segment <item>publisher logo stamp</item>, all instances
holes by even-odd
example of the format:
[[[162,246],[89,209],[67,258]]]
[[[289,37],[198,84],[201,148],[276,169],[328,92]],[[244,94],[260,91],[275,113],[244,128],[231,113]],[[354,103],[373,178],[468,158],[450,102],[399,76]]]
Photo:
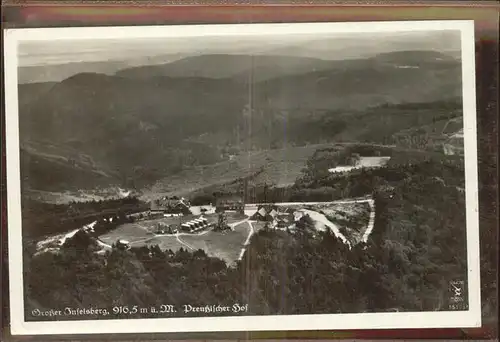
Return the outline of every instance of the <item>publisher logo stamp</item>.
[[[449,287],[450,296],[449,307],[450,310],[465,310],[466,308],[465,298],[464,297],[465,293],[464,281],[451,281]]]

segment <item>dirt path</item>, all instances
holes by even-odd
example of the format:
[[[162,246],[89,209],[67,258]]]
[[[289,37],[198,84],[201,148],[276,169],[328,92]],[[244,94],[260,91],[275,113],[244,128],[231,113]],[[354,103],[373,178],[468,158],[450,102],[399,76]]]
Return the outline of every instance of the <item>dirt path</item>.
[[[337,225],[331,222],[322,214],[318,212],[311,210],[305,209],[301,209],[301,211],[305,213],[311,217],[314,220],[321,223],[330,229],[334,234],[337,238],[341,239],[344,244],[348,245],[349,249],[351,249],[351,244],[347,238],[341,233]]]
[[[240,221],[229,224],[229,228],[230,227],[233,232],[234,230],[234,228],[240,224],[244,223],[245,222],[250,222],[247,220],[249,220],[247,217],[246,219],[240,220]]]
[[[249,233],[246,240],[244,244],[244,246],[241,250],[238,260],[242,260],[243,257],[247,247],[250,243],[250,240],[253,235],[255,232],[255,230],[252,224],[252,221],[247,220],[246,222],[248,223],[249,227]]]
[[[363,235],[362,240],[362,241],[366,243],[374,227],[375,217],[375,201],[372,199],[368,201],[370,208],[370,213],[368,225]]]
[[[130,242],[130,245],[139,243],[151,240],[155,237],[149,237],[144,239],[133,241]]]
[[[191,250],[195,250],[196,249],[182,240],[180,238],[178,234],[176,234],[176,238],[179,243],[185,246]]]
[[[104,248],[108,248],[110,249],[113,247],[110,245],[105,243],[99,239],[96,239],[96,240],[98,244],[99,245]]]

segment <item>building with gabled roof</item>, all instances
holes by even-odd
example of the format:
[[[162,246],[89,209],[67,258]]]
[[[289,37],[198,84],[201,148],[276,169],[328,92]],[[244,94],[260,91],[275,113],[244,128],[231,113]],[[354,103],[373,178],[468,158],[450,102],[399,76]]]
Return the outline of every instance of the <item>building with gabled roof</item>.
[[[278,214],[279,214],[277,210],[273,208],[273,210],[272,208],[269,212],[269,215],[274,218],[278,216]]]
[[[274,206],[264,205],[260,205],[254,215],[253,214],[251,218],[252,220],[265,221],[271,221],[276,217],[278,216],[278,211],[276,207]]]
[[[182,198],[170,197],[172,198],[166,197],[162,197],[162,198],[154,200],[151,203],[150,212],[160,212],[166,214],[177,214],[183,213],[187,214],[190,213],[190,203],[186,199]]]
[[[180,229],[187,232],[191,232],[200,230],[208,228],[214,225],[210,223],[207,219],[203,217],[199,217],[199,218],[188,221],[181,224]]]
[[[216,198],[216,212],[227,211],[233,211],[244,212],[245,204],[242,196],[234,195],[221,195]]]

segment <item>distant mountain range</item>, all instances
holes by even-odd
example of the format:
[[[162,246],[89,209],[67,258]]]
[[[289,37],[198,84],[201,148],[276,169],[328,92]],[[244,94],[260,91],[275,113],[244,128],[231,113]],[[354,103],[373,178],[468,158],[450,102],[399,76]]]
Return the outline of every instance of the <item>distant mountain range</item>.
[[[24,52],[27,59],[19,70],[18,77],[20,84],[61,81],[78,73],[85,72],[102,73],[112,75],[124,69],[142,69],[141,73],[134,75],[144,77],[149,66],[154,70],[163,67],[162,75],[177,77],[197,76],[222,77],[221,68],[212,69],[218,64],[228,68],[226,75],[242,67],[249,66],[249,59],[254,56],[254,62],[256,67],[270,67],[275,66],[279,69],[288,68],[288,73],[292,70],[288,66],[299,67],[299,72],[305,67],[320,68],[328,68],[331,63],[348,60],[356,60],[371,58],[380,54],[404,51],[435,51],[459,59],[461,54],[457,42],[456,32],[452,33],[443,32],[439,33],[435,32],[432,36],[416,37],[387,37],[383,39],[358,37],[352,38],[320,38],[293,44],[264,45],[260,46],[232,48],[219,46],[214,50],[200,47],[191,53],[178,51],[170,48],[168,53],[152,54],[151,47],[147,50],[140,50],[143,56],[138,56],[137,52],[131,56],[126,53],[121,58],[115,52],[111,58],[104,58],[100,61],[79,61],[77,53],[69,53],[74,56],[70,62],[62,62],[63,58],[56,55],[54,59],[49,60],[50,64],[33,64],[36,56],[32,56],[30,52]],[[271,59],[282,60],[278,63],[274,63]],[[127,70],[127,73],[134,74],[134,70]],[[203,62],[207,63],[206,67],[199,65]],[[178,61],[175,67],[170,63]],[[179,70],[176,66],[182,66]]]
[[[335,62],[314,58],[295,57],[285,56],[268,56],[260,55],[256,56],[246,55],[226,55],[213,54],[185,58],[171,63],[158,65],[142,66],[125,69],[116,73],[119,76],[140,79],[147,79],[153,77],[190,77],[221,78],[231,78],[245,82],[250,81],[250,76],[254,77],[253,81],[259,81],[265,79],[293,74],[305,73],[318,70],[323,70],[334,67]]]
[[[431,51],[400,51],[363,59],[339,61],[326,61],[310,58],[276,56],[208,55],[186,58],[165,64],[121,69],[114,75],[94,73],[79,73],[60,82],[19,84],[20,110],[20,127],[25,185],[40,190],[66,189],[72,185],[78,188],[96,186],[114,182],[121,185],[138,186],[192,165],[209,164],[221,161],[224,149],[229,146],[240,148],[267,148],[284,143],[304,144],[332,139],[348,127],[352,131],[352,125],[363,125],[345,119],[346,112],[362,113],[366,109],[385,104],[416,103],[458,99],[461,95],[461,63],[451,56]],[[69,170],[78,170],[74,184]],[[68,176],[55,176],[59,172]]]
[[[20,84],[54,82],[58,82],[70,77],[79,73],[100,73],[109,75],[113,75],[120,70],[146,64],[159,64],[168,63],[183,58],[181,54],[167,54],[169,55],[151,56],[142,58],[138,58],[119,60],[110,60],[86,62],[54,63],[55,64],[33,65],[18,67],[18,79]]]

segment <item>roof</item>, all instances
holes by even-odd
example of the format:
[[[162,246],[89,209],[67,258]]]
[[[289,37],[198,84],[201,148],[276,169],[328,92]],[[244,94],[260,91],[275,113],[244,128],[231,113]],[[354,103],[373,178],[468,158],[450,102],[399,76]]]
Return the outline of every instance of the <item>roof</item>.
[[[208,224],[208,220],[205,218],[201,217],[199,218],[190,220],[190,221],[185,222],[180,226],[187,227],[191,227],[199,225],[204,225]]]
[[[188,203],[185,202],[187,202],[184,198],[178,199],[168,198],[164,197],[159,199],[154,200],[151,202],[152,206],[159,207],[163,207],[167,206],[171,207],[180,206],[178,205],[188,206]]]
[[[261,208],[256,212],[262,216],[266,216],[267,214],[267,210],[266,212],[265,208]]]

